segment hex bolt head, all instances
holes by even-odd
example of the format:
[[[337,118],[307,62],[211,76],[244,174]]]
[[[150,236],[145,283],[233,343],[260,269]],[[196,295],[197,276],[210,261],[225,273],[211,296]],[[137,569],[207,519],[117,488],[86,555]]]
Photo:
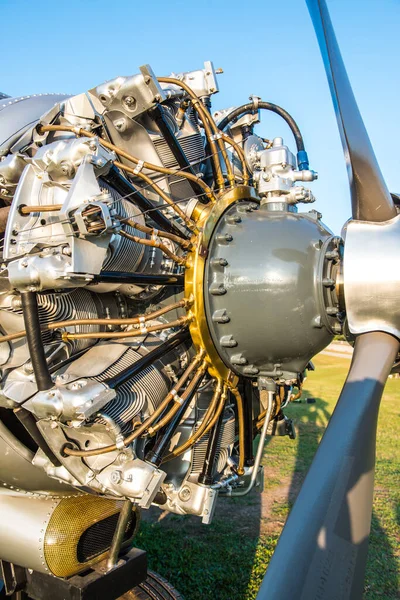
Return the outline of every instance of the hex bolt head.
[[[234,339],[232,335],[225,335],[220,338],[220,345],[223,347],[229,348],[236,347],[238,344],[236,340]]]
[[[210,294],[211,294],[215,296],[219,296],[224,295],[227,291],[223,284],[218,282],[214,282],[210,285],[209,290]]]
[[[247,364],[247,359],[242,355],[244,354],[236,354],[231,356],[231,363],[235,365],[243,365]]]
[[[230,318],[227,313],[225,309],[217,309],[213,314],[212,318],[213,322],[221,324],[225,324],[229,322],[230,322]]]

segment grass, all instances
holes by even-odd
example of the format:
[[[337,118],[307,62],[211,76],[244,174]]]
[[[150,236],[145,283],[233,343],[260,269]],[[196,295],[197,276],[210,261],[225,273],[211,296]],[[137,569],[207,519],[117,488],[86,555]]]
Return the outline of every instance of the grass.
[[[220,499],[213,523],[209,526],[202,525],[198,519],[190,517],[166,516],[160,520],[158,511],[154,518],[143,523],[141,531],[136,541],[138,546],[147,549],[150,567],[165,577],[189,600],[250,600],[254,599],[288,513],[312,459],[335,404],[347,372],[349,361],[321,355],[314,360],[317,370],[309,375],[303,397],[311,396],[316,399],[316,404],[292,404],[287,411],[288,416],[294,419],[298,432],[297,438],[293,441],[288,438],[272,438],[266,447],[264,455],[265,475],[265,488],[263,494],[255,493],[245,498],[231,499]],[[398,573],[400,553],[400,447],[398,441],[398,417],[400,409],[400,380],[390,379],[386,386],[379,417],[374,507],[365,588],[365,600],[393,600],[400,598]]]

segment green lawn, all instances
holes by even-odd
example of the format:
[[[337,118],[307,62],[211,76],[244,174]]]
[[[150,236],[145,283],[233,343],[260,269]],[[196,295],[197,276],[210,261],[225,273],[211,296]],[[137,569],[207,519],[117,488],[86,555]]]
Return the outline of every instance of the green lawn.
[[[304,476],[309,466],[340,391],[349,365],[348,361],[320,355],[315,359],[316,371],[307,378],[303,397],[311,396],[316,398],[316,404],[292,404],[286,413],[295,420],[298,434],[294,442],[287,437],[270,439],[264,452],[265,488],[262,494],[255,492],[247,498],[235,499],[220,499],[213,523],[209,526],[202,525],[196,518],[165,515],[155,512],[152,519],[144,521],[136,544],[148,551],[150,567],[165,577],[189,600],[250,600],[256,597],[257,591],[283,525]],[[400,405],[400,380],[390,379],[387,384],[380,413],[377,449],[376,488],[365,592],[365,600],[392,600],[399,598],[400,518],[400,446],[398,442],[398,432]]]

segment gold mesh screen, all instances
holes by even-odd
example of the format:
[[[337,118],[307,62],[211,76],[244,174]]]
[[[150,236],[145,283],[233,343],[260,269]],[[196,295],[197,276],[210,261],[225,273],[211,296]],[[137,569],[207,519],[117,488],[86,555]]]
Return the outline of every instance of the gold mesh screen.
[[[104,545],[100,546],[103,552],[84,562],[79,562],[77,552],[79,540],[87,529],[119,512],[123,503],[119,501],[106,499],[88,495],[62,499],[51,516],[46,530],[44,542],[44,552],[45,560],[50,571],[56,576],[65,577],[78,573],[105,558],[108,548],[104,552]]]

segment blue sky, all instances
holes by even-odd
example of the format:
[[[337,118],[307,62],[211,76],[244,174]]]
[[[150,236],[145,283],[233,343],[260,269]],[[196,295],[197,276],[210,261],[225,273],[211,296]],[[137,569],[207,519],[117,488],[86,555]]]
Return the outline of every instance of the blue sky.
[[[349,190],[341,145],[324,70],[305,0],[254,0],[246,3],[238,0],[203,0],[197,3],[178,0],[127,1],[71,0],[67,3],[44,0],[0,0],[1,49],[0,90],[14,96],[48,91],[78,93],[116,76],[136,73],[140,64],[149,63],[158,75],[200,68],[205,60],[213,60],[216,67],[224,68],[224,74],[219,76],[220,93],[213,97],[213,109],[243,104],[251,93],[281,105],[293,115],[302,130],[312,169],[319,171],[319,180],[311,186],[318,202],[313,206],[323,213],[323,221],[337,233],[350,214]],[[327,0],[331,16],[354,91],[382,170],[391,191],[400,191],[400,179],[398,150],[400,137],[399,98],[399,61],[400,0]],[[258,131],[267,137],[282,135],[294,151],[294,145],[287,126],[276,116],[265,113]]]

